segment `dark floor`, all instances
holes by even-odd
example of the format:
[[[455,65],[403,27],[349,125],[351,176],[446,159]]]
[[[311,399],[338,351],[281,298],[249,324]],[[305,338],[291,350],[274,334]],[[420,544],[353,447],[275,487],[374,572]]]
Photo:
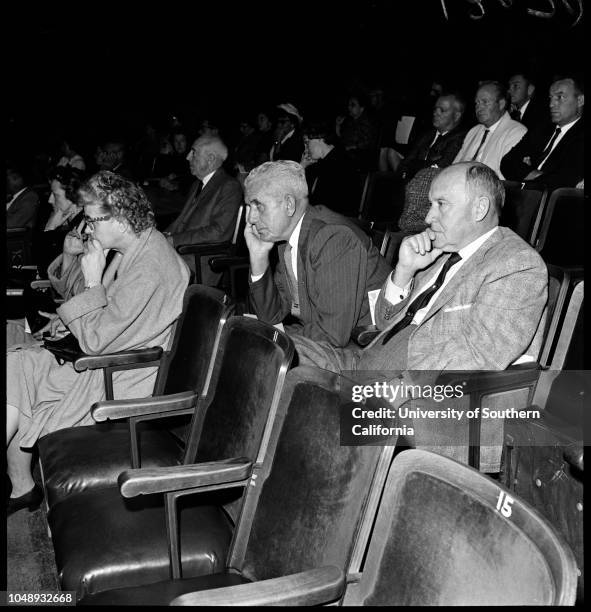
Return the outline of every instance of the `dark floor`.
[[[30,512],[25,508],[7,517],[7,590],[35,591],[58,591],[59,587],[52,543],[48,531],[45,509],[42,504],[38,510]],[[38,469],[34,469],[34,474],[36,481],[40,482]]]

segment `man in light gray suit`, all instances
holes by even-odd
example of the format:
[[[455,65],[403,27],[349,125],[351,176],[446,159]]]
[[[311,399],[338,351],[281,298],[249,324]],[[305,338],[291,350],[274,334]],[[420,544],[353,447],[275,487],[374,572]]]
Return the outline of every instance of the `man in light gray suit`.
[[[431,208],[426,218],[427,230],[402,240],[397,265],[381,289],[375,312],[376,325],[381,332],[365,350],[335,349],[321,343],[314,345],[307,339],[294,338],[301,362],[311,364],[335,371],[356,370],[355,377],[365,382],[394,380],[397,385],[433,385],[441,370],[503,370],[515,362],[536,360],[541,347],[548,282],[546,266],[535,250],[508,228],[498,226],[504,195],[503,184],[489,166],[476,162],[464,162],[448,166],[433,180],[429,195]],[[441,420],[420,419],[416,425],[414,444],[440,451],[460,459],[465,457],[467,430]],[[413,399],[413,408],[421,401]]]
[[[401,242],[398,264],[383,286],[376,304],[375,317],[378,329],[383,330],[365,350],[351,351],[319,350],[315,365],[334,370],[455,370],[503,370],[517,360],[537,359],[541,344],[543,328],[542,316],[547,299],[547,272],[545,264],[535,250],[508,228],[497,226],[505,195],[502,183],[490,168],[480,162],[463,162],[447,167],[435,178],[430,189],[431,208],[425,220],[429,227],[421,233],[407,237]],[[436,291],[425,297],[425,293],[437,283]],[[449,259],[444,279],[439,276]],[[461,257],[458,261],[450,259],[455,252]]]

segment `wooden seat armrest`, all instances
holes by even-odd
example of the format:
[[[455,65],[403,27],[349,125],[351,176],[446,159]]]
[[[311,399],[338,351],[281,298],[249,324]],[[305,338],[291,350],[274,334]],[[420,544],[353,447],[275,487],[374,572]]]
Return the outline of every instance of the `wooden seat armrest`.
[[[93,404],[90,409],[91,415],[95,421],[100,422],[110,420],[135,417],[162,413],[163,416],[173,411],[186,410],[193,408],[197,405],[199,397],[197,393],[189,391],[179,393],[161,396],[133,399],[103,401]]]
[[[126,351],[121,351],[116,353],[97,355],[96,356],[83,354],[74,361],[74,369],[79,372],[109,367],[118,367],[146,363],[159,360],[163,352],[163,348],[158,346],[149,348]]]
[[[222,242],[216,242],[192,244],[180,245],[176,247],[177,251],[180,255],[189,254],[206,255],[223,254],[229,251],[233,245],[228,241],[224,241]]]
[[[357,344],[362,347],[366,346],[380,333],[375,325],[370,325],[366,326],[358,326],[354,328],[351,334],[351,339]]]
[[[334,566],[326,566],[290,575],[251,583],[188,593],[177,597],[168,605],[175,606],[228,606],[232,605],[253,606],[287,605],[296,606],[313,606],[332,602],[341,598],[344,590],[345,582],[345,576],[342,570]]]
[[[222,272],[227,269],[232,268],[248,268],[250,265],[249,256],[217,256],[209,259],[208,263],[212,271],[217,272]]]
[[[30,283],[30,287],[35,290],[51,288],[51,282],[47,279],[43,279],[39,280],[34,280]]]
[[[510,366],[507,370],[493,371],[450,371],[441,373],[437,380],[437,385],[463,385],[464,394],[475,392],[486,394],[531,386],[535,384],[539,376],[540,370],[539,365],[535,362]]]
[[[143,468],[126,470],[119,475],[118,484],[122,496],[127,498],[158,493],[167,493],[202,487],[210,487],[244,480],[250,476],[253,463],[247,458],[241,457],[217,461],[186,465],[151,468]]]

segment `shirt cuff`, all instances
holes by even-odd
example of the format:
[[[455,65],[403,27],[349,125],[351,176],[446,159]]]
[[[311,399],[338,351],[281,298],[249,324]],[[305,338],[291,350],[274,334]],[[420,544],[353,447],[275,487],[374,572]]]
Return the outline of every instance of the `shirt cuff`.
[[[393,305],[400,303],[408,297],[412,284],[412,280],[403,288],[399,287],[393,283],[392,278],[394,272],[392,272],[388,278],[385,292],[384,296],[387,301]]]

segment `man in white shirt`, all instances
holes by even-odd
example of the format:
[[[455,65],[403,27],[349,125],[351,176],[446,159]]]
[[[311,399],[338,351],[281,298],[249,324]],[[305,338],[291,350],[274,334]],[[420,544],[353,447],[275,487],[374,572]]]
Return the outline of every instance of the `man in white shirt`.
[[[489,166],[503,179],[500,169],[501,160],[521,139],[527,131],[526,127],[520,123],[511,119],[507,110],[507,94],[504,86],[497,81],[484,81],[476,92],[475,101],[475,107],[478,124],[468,131],[464,140],[462,147],[453,162],[468,161],[479,161]]]

